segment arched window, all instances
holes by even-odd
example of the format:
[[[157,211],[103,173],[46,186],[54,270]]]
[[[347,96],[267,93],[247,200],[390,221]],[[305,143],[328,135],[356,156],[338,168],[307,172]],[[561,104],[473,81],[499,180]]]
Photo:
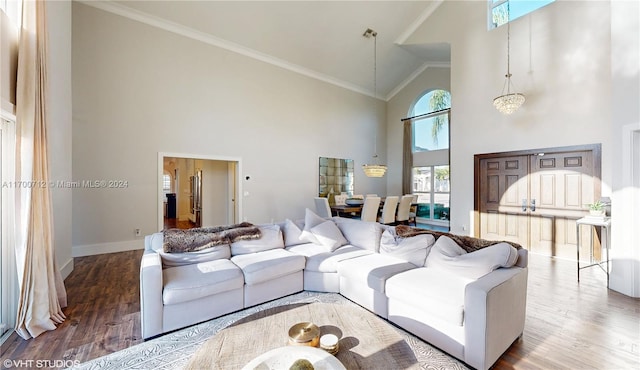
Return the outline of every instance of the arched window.
[[[411,139],[411,193],[418,196],[417,221],[431,228],[443,231],[449,231],[450,206],[449,145],[449,123],[451,100],[451,94],[445,90],[431,90],[418,97],[410,112],[412,126]]]
[[[445,149],[449,149],[449,120],[448,115],[451,102],[450,92],[443,90],[432,90],[421,96],[415,103],[411,113],[411,117],[415,117],[413,127],[413,147],[412,152],[428,151]],[[440,112],[439,114],[434,112]]]
[[[172,178],[169,172],[168,171],[164,171],[163,176],[163,194],[172,193]]]

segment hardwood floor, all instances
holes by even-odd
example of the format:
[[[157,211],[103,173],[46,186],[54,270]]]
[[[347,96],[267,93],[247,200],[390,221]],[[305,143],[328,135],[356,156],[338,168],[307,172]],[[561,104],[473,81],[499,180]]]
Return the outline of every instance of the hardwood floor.
[[[166,218],[165,216],[164,221],[164,229],[175,228],[182,229],[186,229],[195,228],[196,224],[190,221],[191,220],[181,221],[176,218]]]
[[[523,336],[517,340],[495,365],[495,369],[640,369],[640,300],[628,297],[606,288],[606,278],[603,272],[596,268],[581,270],[581,283],[576,282],[576,267],[574,262],[534,255],[530,255],[526,327]],[[76,258],[74,271],[66,280],[69,305],[64,311],[68,318],[57,330],[45,333],[34,339],[25,341],[13,334],[1,347],[0,360],[66,360],[83,362],[141,343],[139,307],[139,266],[142,250],[117,253]]]

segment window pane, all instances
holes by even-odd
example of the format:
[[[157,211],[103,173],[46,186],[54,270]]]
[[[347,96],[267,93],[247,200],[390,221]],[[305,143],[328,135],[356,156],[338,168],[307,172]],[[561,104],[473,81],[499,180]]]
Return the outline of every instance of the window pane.
[[[530,13],[555,1],[556,0],[510,0],[494,7],[493,4],[499,2],[494,0],[492,1],[491,16],[492,14],[493,29],[507,23],[508,21],[512,21],[520,17]]]
[[[434,171],[435,173],[435,187],[434,192],[450,192],[450,181],[449,166],[447,165],[445,166],[436,166]]]
[[[493,27],[495,28],[507,23],[508,19],[509,19],[508,14],[508,3],[504,3],[500,5],[493,8],[492,9],[492,17]]]
[[[414,167],[412,176],[413,180],[413,193],[427,192],[431,192],[431,167]]]
[[[164,193],[170,193],[171,191],[171,179],[170,175],[164,174],[163,177],[163,189]]]
[[[419,152],[449,148],[449,118],[448,113],[444,112],[445,113],[432,117],[416,120],[413,125],[413,139],[412,152]],[[451,97],[449,92],[444,90],[433,90],[419,98],[413,108],[412,115],[417,116],[435,112],[450,108],[451,104]]]
[[[418,196],[418,203],[416,215],[418,218],[431,219],[431,194],[419,193]]]
[[[434,150],[445,149],[449,149],[449,128],[448,115],[447,113],[430,118],[419,120],[414,123],[414,141],[413,152],[417,152]]]
[[[449,202],[450,194],[434,194],[434,214],[432,218],[442,220],[449,220],[450,211]]]

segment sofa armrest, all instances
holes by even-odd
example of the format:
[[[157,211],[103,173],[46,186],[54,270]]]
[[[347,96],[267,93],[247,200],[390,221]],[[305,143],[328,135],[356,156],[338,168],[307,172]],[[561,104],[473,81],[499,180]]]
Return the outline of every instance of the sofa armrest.
[[[144,239],[145,249],[145,251],[153,251],[156,249],[162,249],[163,238],[163,234],[162,232],[158,232],[148,235],[146,235]]]
[[[142,257],[140,269],[140,297],[141,317],[142,337],[145,339],[163,333],[163,301],[162,297],[163,289],[163,279],[162,264],[160,255],[152,251],[145,251]]]
[[[523,332],[525,324],[528,268],[514,267],[510,268],[500,268],[467,285],[465,293],[465,339],[464,354],[465,362],[477,369],[482,370],[488,369],[510,346]]]

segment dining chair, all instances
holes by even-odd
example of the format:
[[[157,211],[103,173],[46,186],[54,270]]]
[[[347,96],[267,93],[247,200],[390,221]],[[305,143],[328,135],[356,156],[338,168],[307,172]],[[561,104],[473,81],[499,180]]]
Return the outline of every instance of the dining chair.
[[[346,199],[348,198],[347,194],[339,194],[341,195],[336,195],[334,196],[335,204],[338,205],[346,205]]]
[[[408,224],[409,222],[409,217],[411,205],[413,201],[413,195],[403,195],[398,206],[396,221],[397,223]]]
[[[417,215],[417,211],[418,195],[413,194],[412,197],[413,197],[412,204],[410,208],[409,216],[408,221],[408,223],[410,226],[413,221],[413,225],[417,227],[417,221],[416,219]]]
[[[316,210],[316,214],[321,217],[326,218],[330,218],[332,215],[331,209],[327,198],[321,197],[316,197],[314,198]]]
[[[365,198],[370,197],[376,197],[379,195],[375,194],[366,194]]]
[[[393,224],[396,219],[396,212],[398,204],[399,198],[398,196],[387,196],[384,203],[381,216],[378,220],[379,223],[386,224]]]
[[[380,207],[381,197],[367,197],[364,202],[363,207],[361,213],[361,220],[363,221],[376,222],[379,208]]]

